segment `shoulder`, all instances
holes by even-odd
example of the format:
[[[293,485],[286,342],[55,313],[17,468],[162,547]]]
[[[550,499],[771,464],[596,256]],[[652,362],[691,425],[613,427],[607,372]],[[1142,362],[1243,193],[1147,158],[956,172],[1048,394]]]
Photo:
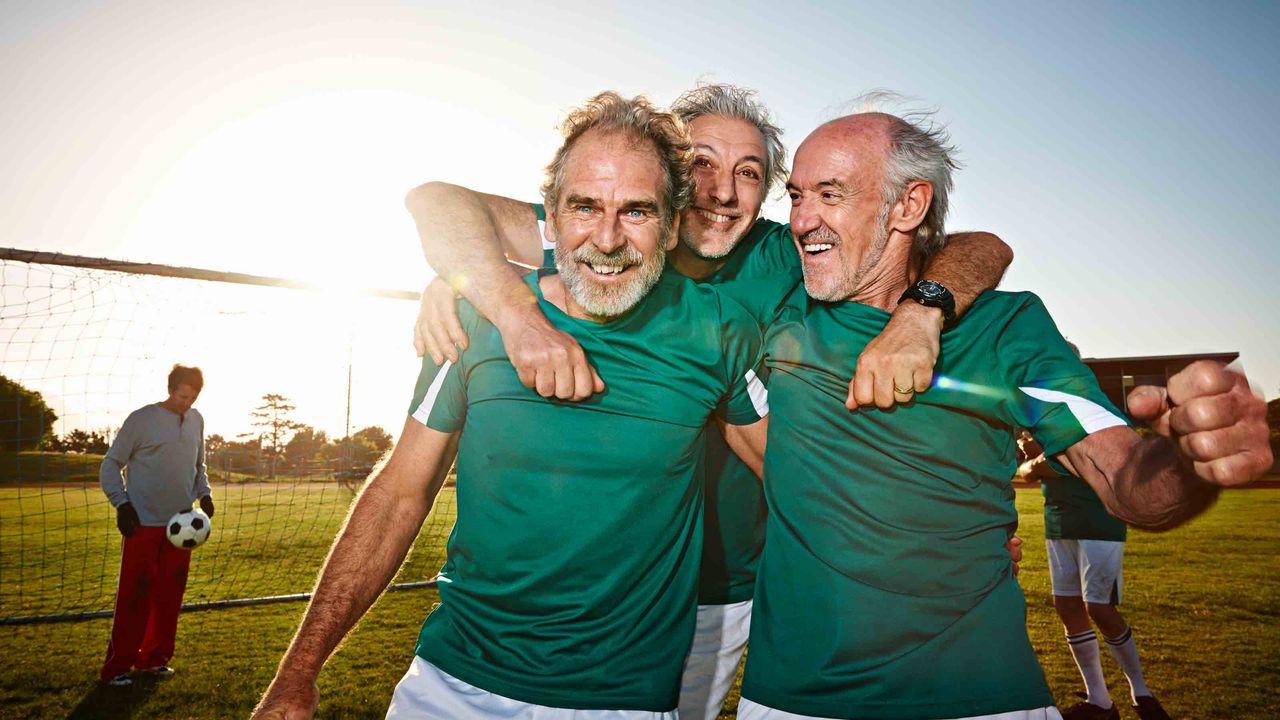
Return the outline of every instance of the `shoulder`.
[[[756,223],[746,239],[757,253],[773,261],[775,265],[785,268],[799,267],[799,257],[792,236],[789,224],[782,224],[772,220],[761,218]]]
[[[1012,292],[989,290],[979,295],[969,310],[954,327],[960,334],[979,333],[986,331],[994,331],[999,332],[1011,324],[1025,325],[1029,321],[1033,324],[1052,324],[1052,320],[1042,299],[1033,292],[1025,291]]]
[[[126,418],[125,423],[139,424],[142,423],[148,423],[155,418],[162,412],[167,412],[161,407],[159,403],[152,403],[139,408],[131,412]]]

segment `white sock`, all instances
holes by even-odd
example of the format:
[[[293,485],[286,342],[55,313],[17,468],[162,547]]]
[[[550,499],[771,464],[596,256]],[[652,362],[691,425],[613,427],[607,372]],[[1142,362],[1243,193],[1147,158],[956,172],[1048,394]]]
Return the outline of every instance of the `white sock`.
[[[1106,685],[1100,659],[1100,650],[1095,631],[1091,629],[1080,633],[1067,635],[1069,647],[1085,683],[1087,695],[1086,702],[1104,708],[1110,708],[1113,704]]]
[[[1145,684],[1142,671],[1141,665],[1131,627],[1127,626],[1119,638],[1105,638],[1111,653],[1121,667],[1131,687],[1131,697],[1135,703],[1138,696],[1148,695],[1152,694]]]

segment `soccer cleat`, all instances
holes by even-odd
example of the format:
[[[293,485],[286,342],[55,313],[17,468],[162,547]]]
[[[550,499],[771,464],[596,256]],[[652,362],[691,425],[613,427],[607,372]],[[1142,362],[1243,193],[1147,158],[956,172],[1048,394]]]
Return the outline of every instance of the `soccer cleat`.
[[[1141,720],[1171,720],[1171,718],[1154,696],[1146,695],[1136,697],[1136,703],[1133,707]]]
[[[1062,712],[1063,720],[1119,720],[1120,716],[1118,708],[1114,703],[1109,707],[1105,708],[1086,702],[1081,702]]]
[[[132,680],[126,672],[109,679],[101,681],[103,685],[118,687],[126,687],[132,685]]]
[[[150,675],[158,679],[168,679],[173,677],[176,672],[171,666],[163,665],[155,667],[143,669],[139,671]]]

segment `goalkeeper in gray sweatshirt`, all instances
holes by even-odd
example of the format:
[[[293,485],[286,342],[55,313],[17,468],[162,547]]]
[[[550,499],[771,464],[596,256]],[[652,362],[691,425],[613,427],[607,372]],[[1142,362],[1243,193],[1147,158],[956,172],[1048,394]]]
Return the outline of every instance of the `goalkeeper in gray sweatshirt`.
[[[204,384],[200,369],[176,364],[168,377],[168,399],[137,409],[128,416],[101,464],[100,485],[117,514],[117,526],[123,537],[123,552],[111,636],[100,678],[103,683],[120,686],[132,684],[128,673],[134,667],[160,678],[172,677],[174,670],[167,665],[174,652],[178,615],[186,585],[191,550],[174,547],[165,537],[165,527],[172,514],[192,507],[196,500],[208,516],[215,514],[205,464],[203,417],[192,407]]]

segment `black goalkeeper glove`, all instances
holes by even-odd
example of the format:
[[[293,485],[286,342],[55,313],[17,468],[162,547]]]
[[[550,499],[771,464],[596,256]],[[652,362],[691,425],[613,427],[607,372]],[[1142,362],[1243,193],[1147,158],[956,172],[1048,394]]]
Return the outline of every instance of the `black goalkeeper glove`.
[[[212,496],[207,495],[199,498],[199,504],[202,511],[210,518],[214,517],[215,507],[211,497]]]
[[[127,502],[116,508],[116,512],[117,516],[116,521],[117,527],[122,536],[129,537],[133,535],[141,524],[136,512],[131,503]]]

